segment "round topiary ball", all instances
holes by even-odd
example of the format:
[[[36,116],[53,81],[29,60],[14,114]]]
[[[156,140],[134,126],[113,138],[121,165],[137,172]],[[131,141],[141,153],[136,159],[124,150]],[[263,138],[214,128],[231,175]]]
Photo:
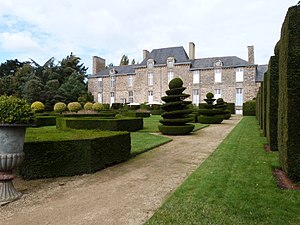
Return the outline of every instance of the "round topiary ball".
[[[223,104],[224,102],[223,98],[218,98],[217,100],[217,104]]]
[[[70,102],[67,106],[68,110],[71,112],[77,112],[82,109],[82,107],[80,103],[78,102]]]
[[[173,79],[169,82],[169,88],[172,89],[179,88],[183,86],[183,81],[179,78],[178,77]]]
[[[67,107],[65,103],[61,102],[59,102],[55,104],[54,107],[54,111],[58,113],[62,113],[62,112],[66,111]]]
[[[45,107],[43,103],[39,101],[36,101],[31,104],[31,109],[34,110],[32,111],[36,113],[40,113],[44,112]]]
[[[206,94],[206,98],[208,99],[212,99],[214,96],[214,94],[210,92]]]
[[[93,104],[92,109],[93,110],[98,112],[102,110],[103,108],[103,104],[102,104],[98,102],[97,102]]]
[[[84,109],[87,110],[92,110],[93,104],[94,103],[88,102],[84,104]]]

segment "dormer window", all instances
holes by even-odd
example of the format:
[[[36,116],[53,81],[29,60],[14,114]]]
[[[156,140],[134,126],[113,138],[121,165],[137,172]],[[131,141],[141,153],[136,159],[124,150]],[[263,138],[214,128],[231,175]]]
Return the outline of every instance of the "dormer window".
[[[154,65],[154,60],[153,59],[149,59],[147,62],[147,68],[149,69],[153,69]]]
[[[113,68],[109,70],[109,75],[114,75],[116,72],[114,68]]]
[[[223,62],[220,60],[216,60],[214,63],[214,67],[222,67],[223,66]]]
[[[169,57],[167,60],[167,67],[169,68],[173,68],[174,66],[174,61],[175,61],[173,57]]]

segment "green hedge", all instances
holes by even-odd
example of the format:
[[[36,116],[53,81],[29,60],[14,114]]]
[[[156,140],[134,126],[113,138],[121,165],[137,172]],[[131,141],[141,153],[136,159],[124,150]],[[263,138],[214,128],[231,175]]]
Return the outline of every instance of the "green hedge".
[[[230,111],[231,114],[235,114],[235,103],[227,103],[227,107]]]
[[[34,124],[37,126],[52,126],[56,125],[56,120],[57,116],[35,116],[34,120]]]
[[[115,117],[117,113],[113,111],[100,111],[99,113],[89,114],[75,114],[71,113],[67,114],[62,114],[63,117],[98,117],[113,118]]]
[[[171,125],[173,126],[165,125],[158,125],[159,131],[164,134],[167,135],[184,135],[188,134],[194,130],[195,125],[191,124],[186,124],[177,126]]]
[[[278,85],[279,73],[278,62],[279,58],[278,55],[276,56],[272,56],[269,61],[268,71],[267,84],[267,91],[268,93],[266,105],[266,134],[268,142],[272,151],[277,151],[278,149],[277,138],[277,133],[278,111]]]
[[[218,124],[222,122],[223,120],[223,116],[221,115],[209,116],[202,115],[198,116],[198,122],[204,124]]]
[[[129,111],[123,113],[124,116],[129,117],[144,117],[142,118],[150,117],[150,112],[143,112],[133,111],[129,110]]]
[[[24,144],[25,160],[19,168],[19,174],[26,179],[47,178],[63,176],[71,176],[86,173],[92,173],[111,165],[127,160],[130,156],[130,150],[131,146],[130,141],[130,134],[127,132],[118,132],[118,134],[113,134],[107,137],[103,137],[81,140],[70,140],[35,142],[27,142]]]
[[[143,119],[141,118],[129,118],[109,119],[105,119],[85,118],[57,118],[56,123],[56,127],[59,129],[96,129],[100,130],[121,131],[135,131],[143,129]]]
[[[254,100],[250,100],[252,101],[248,101],[244,103],[243,104],[243,116],[255,116],[256,112],[256,101]]]
[[[300,56],[300,6],[296,6],[289,8],[282,27],[279,50],[279,94],[278,117],[278,147],[280,158],[280,162],[283,169],[288,175],[292,179],[296,181],[300,181],[300,143],[299,139],[300,135],[300,121],[299,117],[300,113]]]

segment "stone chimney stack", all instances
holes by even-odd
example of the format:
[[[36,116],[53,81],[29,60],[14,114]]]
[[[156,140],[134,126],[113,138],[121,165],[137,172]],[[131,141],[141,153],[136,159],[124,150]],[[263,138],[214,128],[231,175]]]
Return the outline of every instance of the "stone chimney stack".
[[[254,46],[247,46],[248,50],[248,63],[250,64],[254,64]]]
[[[143,52],[143,60],[147,58],[149,56],[150,52],[148,50],[144,49]]]
[[[194,60],[195,58],[195,44],[193,42],[189,42],[189,58],[190,60]]]
[[[92,73],[95,74],[99,73],[100,71],[105,69],[105,59],[101,58],[97,56],[93,56],[92,67]]]

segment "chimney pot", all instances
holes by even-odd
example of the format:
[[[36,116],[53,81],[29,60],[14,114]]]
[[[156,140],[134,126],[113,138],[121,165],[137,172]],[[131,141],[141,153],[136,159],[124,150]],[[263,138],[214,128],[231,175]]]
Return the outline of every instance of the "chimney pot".
[[[193,42],[189,42],[189,58],[190,60],[194,60],[195,58],[195,44]]]
[[[248,50],[248,63],[250,64],[254,64],[254,46],[253,45],[251,46],[247,46]]]

